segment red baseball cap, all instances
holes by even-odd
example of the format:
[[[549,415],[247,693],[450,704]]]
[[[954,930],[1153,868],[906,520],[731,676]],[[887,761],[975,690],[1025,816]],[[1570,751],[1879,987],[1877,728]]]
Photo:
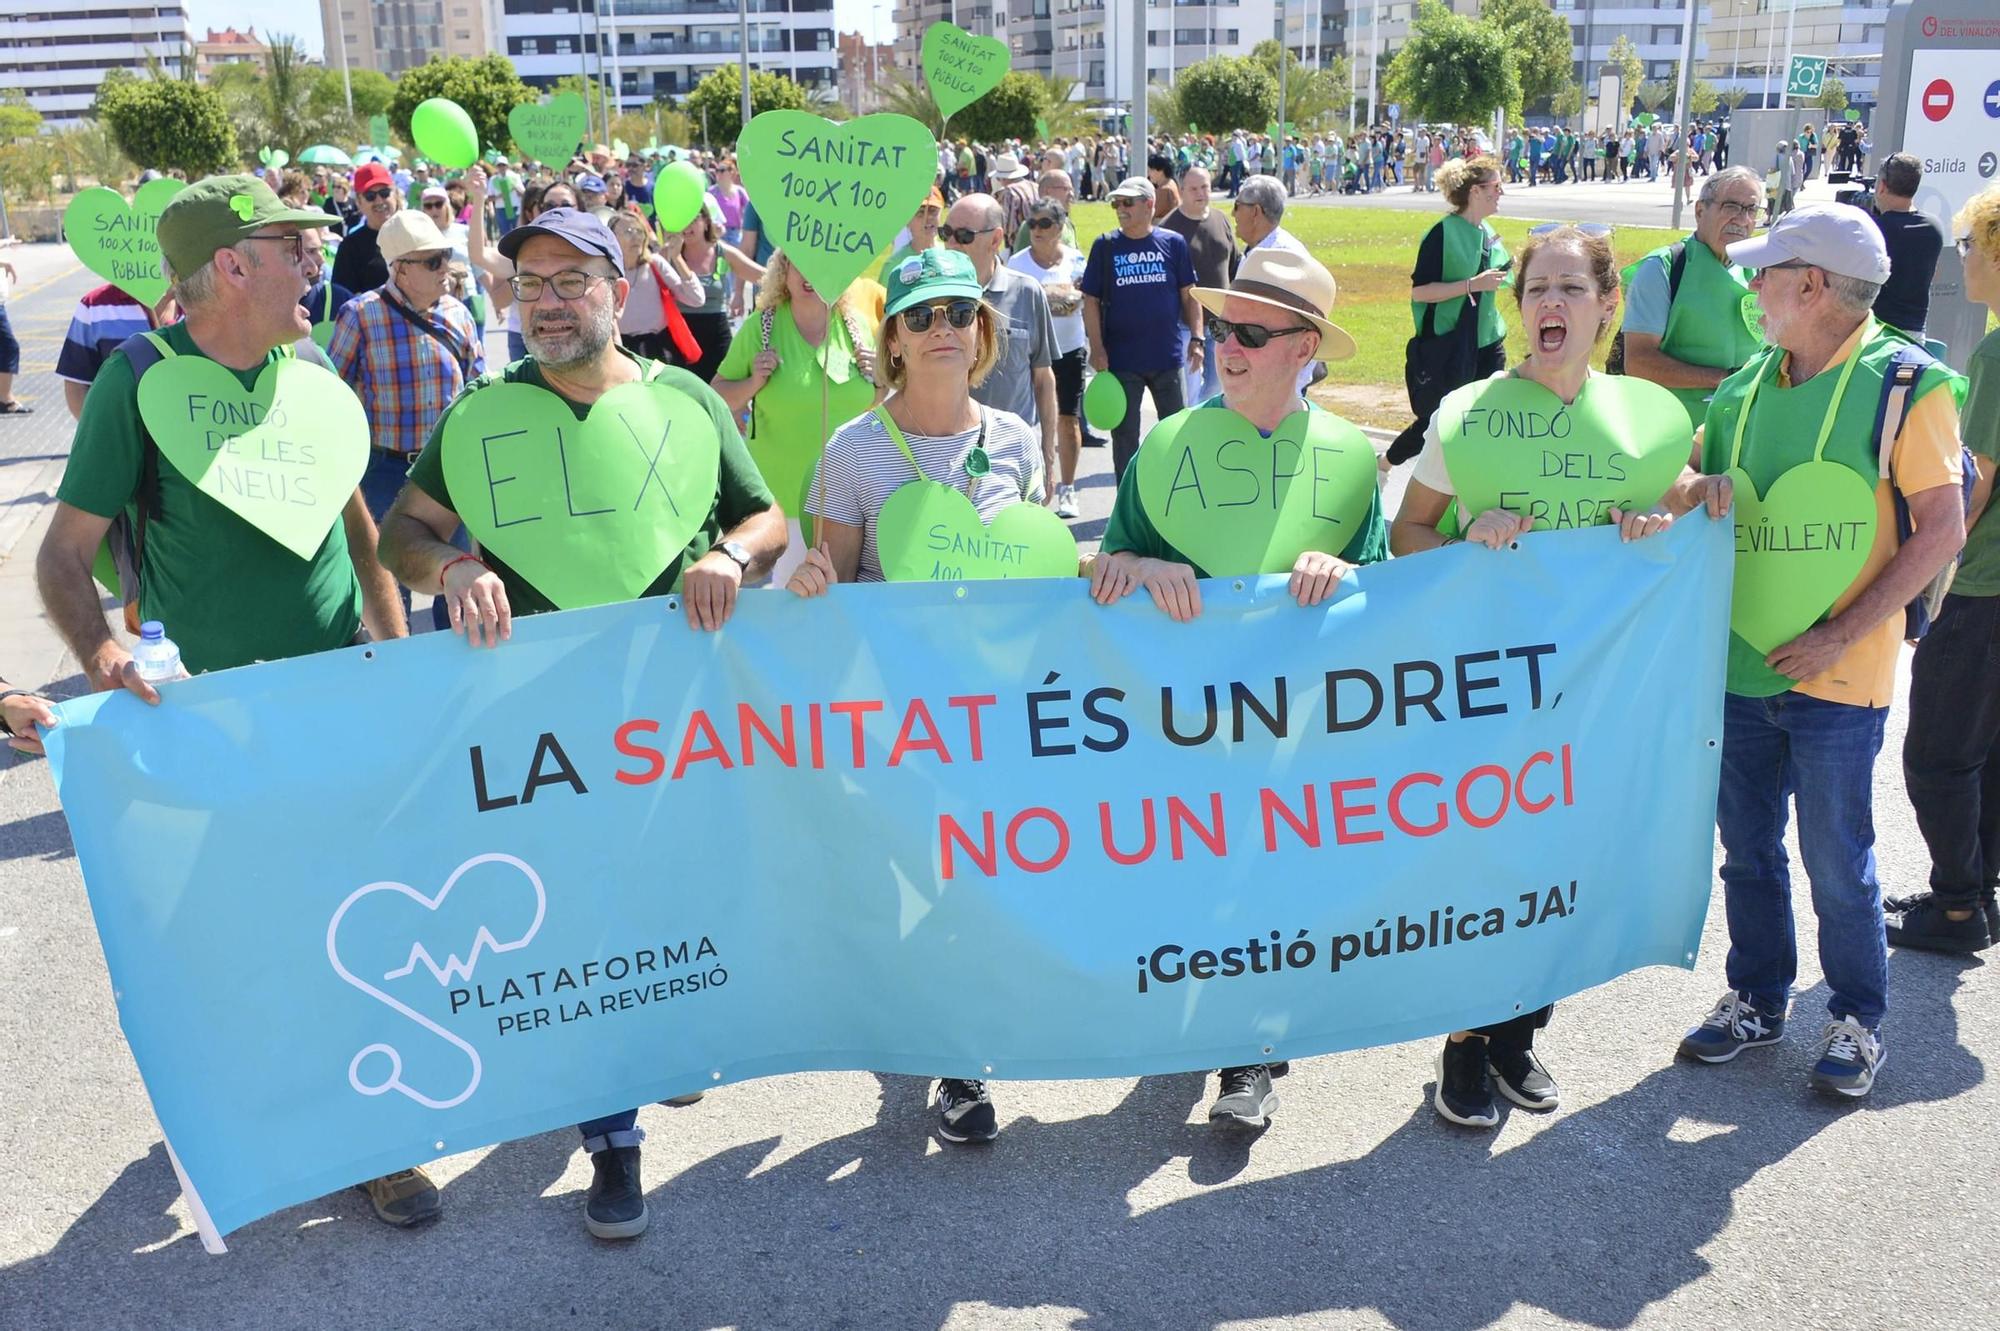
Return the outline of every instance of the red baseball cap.
[[[357,193],[364,193],[369,189],[377,186],[393,184],[391,175],[387,168],[377,161],[364,164],[354,172],[353,187]]]

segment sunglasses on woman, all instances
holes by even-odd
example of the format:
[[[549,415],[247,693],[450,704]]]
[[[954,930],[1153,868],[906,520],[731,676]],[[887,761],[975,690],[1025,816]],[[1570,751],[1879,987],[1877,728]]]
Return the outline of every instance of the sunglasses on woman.
[[[1033,218],[1028,222],[1031,229],[1039,231],[1054,228],[1060,225],[1057,219],[1050,217]]]
[[[924,333],[930,328],[937,313],[942,312],[950,328],[962,330],[972,325],[977,316],[979,302],[966,298],[961,298],[935,304],[916,305],[903,310],[899,316],[907,330],[913,333]]]
[[[1277,329],[1273,329],[1258,325],[1235,322],[1210,314],[1206,321],[1206,327],[1211,330],[1218,345],[1233,336],[1243,348],[1252,350],[1261,349],[1273,338],[1317,330],[1310,325],[1298,325]]]

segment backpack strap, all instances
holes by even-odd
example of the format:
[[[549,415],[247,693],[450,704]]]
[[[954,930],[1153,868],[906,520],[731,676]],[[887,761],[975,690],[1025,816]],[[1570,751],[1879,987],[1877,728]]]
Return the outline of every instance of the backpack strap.
[[[1670,302],[1677,296],[1688,262],[1688,248],[1685,240],[1675,242],[1671,248],[1668,271],[1669,293]]]

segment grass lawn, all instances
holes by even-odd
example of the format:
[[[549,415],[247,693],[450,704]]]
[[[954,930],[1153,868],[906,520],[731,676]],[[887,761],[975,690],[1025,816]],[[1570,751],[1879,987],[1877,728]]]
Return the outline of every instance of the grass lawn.
[[[1404,345],[1414,332],[1408,299],[1409,275],[1420,240],[1445,209],[1440,202],[1438,215],[1380,209],[1300,206],[1288,210],[1284,224],[1331,270],[1339,287],[1333,320],[1353,335],[1360,348],[1354,358],[1331,364],[1329,377],[1314,392],[1328,406],[1360,424],[1397,429],[1409,422],[1403,379]],[[1618,228],[1611,238],[1620,268],[1684,233],[1652,228]],[[1079,239],[1094,237],[1116,225],[1108,204],[1081,204],[1073,212]],[[1528,224],[1502,216],[1493,223],[1512,253],[1518,253],[1527,240]],[[1525,356],[1525,345],[1509,295],[1505,307],[1509,324],[1507,363],[1514,364]],[[1608,335],[1596,352],[1599,366],[1610,342]]]

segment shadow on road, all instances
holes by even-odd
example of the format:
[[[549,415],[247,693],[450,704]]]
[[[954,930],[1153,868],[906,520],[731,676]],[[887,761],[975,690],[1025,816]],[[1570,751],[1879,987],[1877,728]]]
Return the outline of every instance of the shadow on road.
[[[573,1161],[574,1133],[551,1133],[497,1147],[446,1188],[444,1222],[407,1235],[376,1225],[352,1191],[288,1210],[236,1233],[228,1258],[208,1258],[190,1236],[170,1243],[175,1182],[161,1147],[129,1165],[46,1255],[0,1271],[0,1324],[41,1326],[143,1324],[182,1326],[318,1326],[359,1321],[370,1307],[392,1325],[515,1327],[587,1318],[600,1325],[938,1328],[960,1304],[1083,1310],[1073,1327],[1186,1329],[1340,1309],[1371,1309],[1405,1331],[1470,1331],[1520,1306],[1596,1327],[1622,1327],[1711,1270],[1702,1250],[1731,1224],[1738,1190],[1848,1115],[1952,1098],[1983,1081],[1983,1064],[1960,1045],[1952,999],[1962,971],[1938,958],[1892,956],[1893,1058],[1873,1099],[1848,1107],[1810,1097],[1802,1076],[1823,1016],[1823,988],[1799,996],[1787,1044],[1715,1068],[1668,1062],[1613,1098],[1555,1118],[1544,1131],[1496,1155],[1493,1136],[1445,1126],[1412,1084],[1409,1117],[1365,1156],[1234,1186],[1260,1141],[1187,1121],[1212,1086],[1195,1074],[1141,1079],[1110,1113],[1055,1123],[1017,1117],[987,1150],[931,1147],[925,1081],[881,1076],[875,1121],[775,1163],[778,1139],[750,1141],[697,1161],[649,1192],[653,1229],[634,1245],[599,1245],[582,1236],[575,1191],[544,1197]],[[1163,1169],[1205,1189],[1164,1203],[1134,1200]],[[1559,1020],[1547,1043],[1589,1041],[1589,1027]],[[725,1088],[711,1110],[776,1084]]]

